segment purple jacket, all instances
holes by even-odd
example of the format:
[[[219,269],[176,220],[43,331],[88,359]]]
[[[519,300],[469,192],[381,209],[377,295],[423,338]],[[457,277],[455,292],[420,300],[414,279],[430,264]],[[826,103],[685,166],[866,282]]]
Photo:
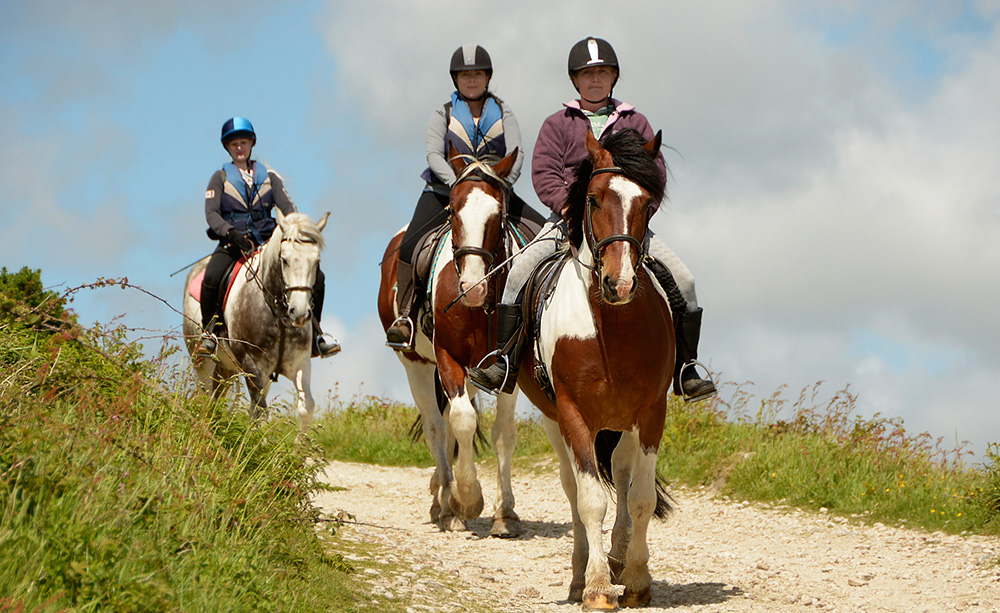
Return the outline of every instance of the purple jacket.
[[[591,129],[590,122],[580,107],[578,99],[564,103],[564,109],[553,114],[545,120],[539,132],[534,148],[532,160],[532,182],[536,195],[543,204],[560,215],[566,207],[566,202],[575,167],[588,156],[585,145],[586,132]],[[654,132],[645,116],[638,112],[630,104],[612,99],[615,109],[605,124],[602,135],[628,128],[634,129],[646,139],[652,140]],[[666,170],[662,155],[658,153],[657,164],[665,174]],[[654,203],[654,213],[660,203]]]

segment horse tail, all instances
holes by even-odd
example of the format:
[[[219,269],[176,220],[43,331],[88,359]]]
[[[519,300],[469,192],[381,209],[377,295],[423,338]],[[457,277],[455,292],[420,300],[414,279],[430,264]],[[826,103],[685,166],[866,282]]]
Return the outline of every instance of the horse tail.
[[[611,459],[614,451],[620,441],[622,433],[617,431],[603,430],[597,433],[595,440],[595,457],[597,464],[598,474],[603,484],[613,491],[614,487],[614,479]],[[656,503],[654,511],[654,516],[660,519],[666,519],[674,509],[675,502],[667,489],[667,483],[658,470],[655,477]]]
[[[602,483],[613,490],[614,484],[614,479],[612,469],[612,455],[622,436],[622,432],[607,430],[602,430],[596,435],[594,448],[595,450],[595,458],[597,463],[598,475]]]

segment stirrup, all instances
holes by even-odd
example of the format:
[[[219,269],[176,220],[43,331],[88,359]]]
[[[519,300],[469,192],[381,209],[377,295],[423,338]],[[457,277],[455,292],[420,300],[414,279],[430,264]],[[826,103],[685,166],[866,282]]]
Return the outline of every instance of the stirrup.
[[[340,353],[342,348],[339,342],[331,334],[323,333],[316,336],[314,342],[318,355],[312,357],[318,357],[321,359],[331,357]],[[327,343],[328,346],[334,348],[328,353],[323,353],[320,343],[326,338],[330,339]]]
[[[481,371],[487,370],[491,367],[482,368],[482,364],[491,357],[497,356],[497,361],[494,363],[497,364],[502,357],[505,370],[504,378],[500,385],[495,389],[490,388],[480,383],[470,376],[469,378],[475,387],[494,396],[499,396],[506,385],[510,376],[510,363],[508,358],[498,349],[486,354],[482,360],[477,364],[475,368]]]
[[[409,325],[410,333],[410,337],[408,341],[404,343],[394,341],[386,340],[386,346],[398,351],[414,351],[415,327],[414,321],[407,316],[400,316],[390,325],[390,329],[402,322],[407,322]]]
[[[212,332],[204,331],[199,338],[199,342],[194,352],[193,356],[196,362],[200,363],[203,359],[208,358],[216,362],[219,362],[218,354],[219,340],[218,336]],[[205,346],[205,341],[211,340],[215,348],[209,352]]]
[[[706,399],[717,394],[717,389],[708,369],[704,364],[696,360],[690,360],[682,365],[678,373],[679,385],[685,403],[691,403]],[[684,379],[683,375],[687,369],[692,368],[697,365],[702,367],[706,373],[706,378],[699,377],[700,380],[709,382],[711,385],[711,391],[694,396],[689,395],[685,392],[683,383]]]

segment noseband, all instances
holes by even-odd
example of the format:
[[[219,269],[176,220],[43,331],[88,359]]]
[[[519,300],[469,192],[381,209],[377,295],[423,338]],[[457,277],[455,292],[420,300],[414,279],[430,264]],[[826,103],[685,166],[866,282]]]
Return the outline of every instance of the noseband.
[[[592,218],[592,209],[595,198],[588,196],[586,200],[586,213],[585,217],[588,243],[592,252],[595,264],[595,269],[599,275],[602,264],[601,253],[606,246],[615,242],[626,242],[633,246],[639,256],[639,263],[646,257],[646,251],[642,242],[629,234],[614,234],[598,240],[594,234]],[[625,175],[621,167],[609,167],[597,168],[592,172],[591,179],[597,175],[606,173],[610,174]]]

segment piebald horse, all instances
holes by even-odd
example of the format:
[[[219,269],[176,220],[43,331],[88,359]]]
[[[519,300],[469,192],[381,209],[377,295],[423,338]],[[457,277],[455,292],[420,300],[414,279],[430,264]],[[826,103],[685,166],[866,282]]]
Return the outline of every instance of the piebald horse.
[[[223,314],[228,333],[219,339],[218,362],[211,359],[192,360],[200,387],[218,395],[235,374],[243,374],[250,397],[253,416],[261,416],[267,409],[266,393],[273,378],[280,374],[291,380],[296,388],[296,407],[302,432],[307,429],[312,418],[315,404],[310,389],[312,332],[312,293],[324,241],[322,234],[329,212],[316,224],[304,213],[292,213],[286,217],[275,207],[277,226],[268,242],[252,255],[237,273],[229,291]],[[189,273],[185,284],[183,329],[189,354],[193,355],[201,339],[201,304],[189,288],[201,286],[191,281],[203,273],[209,261],[207,257],[198,262]]]
[[[653,161],[660,147],[660,133],[647,143],[632,129],[613,134],[602,146],[588,130],[586,145],[589,156],[577,170],[577,179],[570,191],[567,224],[573,256],[561,270],[538,327],[538,356],[527,350],[518,385],[545,416],[546,432],[560,460],[561,481],[572,510],[574,545],[569,599],[589,609],[615,609],[620,604],[612,581],[625,585],[621,606],[641,606],[650,602],[652,581],[648,566],[647,527],[654,514],[664,518],[670,509],[669,497],[656,478],[656,464],[674,366],[674,330],[669,307],[655,280],[642,265],[650,206],[663,197],[666,179]],[[613,485],[617,495],[617,511],[610,554],[605,558],[601,527],[607,510],[606,486]],[[531,373],[539,366],[547,371],[556,399],[551,402]],[[601,454],[601,446],[614,451]]]
[[[510,188],[506,181],[518,154],[517,150],[493,165],[457,154],[452,147],[449,160],[458,178],[450,193],[450,237],[443,240],[432,269],[429,307],[433,316],[433,333],[429,336],[422,330],[420,314],[414,317],[414,351],[396,352],[406,371],[411,391],[421,416],[424,439],[437,465],[430,484],[432,498],[431,519],[442,531],[467,529],[466,521],[479,516],[483,512],[484,500],[475,465],[474,441],[479,431],[477,408],[471,403],[478,390],[467,381],[467,369],[478,364],[494,346],[496,322],[486,309],[497,296],[489,296],[488,282],[502,288],[504,274],[502,270],[489,281],[483,281],[494,263],[502,262],[514,246],[513,236],[507,228],[506,209]],[[511,487],[511,463],[516,437],[514,418],[516,392],[498,396],[496,420],[491,433],[498,460],[497,503],[492,522],[491,536],[513,537],[522,533]],[[405,227],[389,243],[382,264],[378,308],[383,327],[388,328],[397,317],[395,294],[397,254]]]

